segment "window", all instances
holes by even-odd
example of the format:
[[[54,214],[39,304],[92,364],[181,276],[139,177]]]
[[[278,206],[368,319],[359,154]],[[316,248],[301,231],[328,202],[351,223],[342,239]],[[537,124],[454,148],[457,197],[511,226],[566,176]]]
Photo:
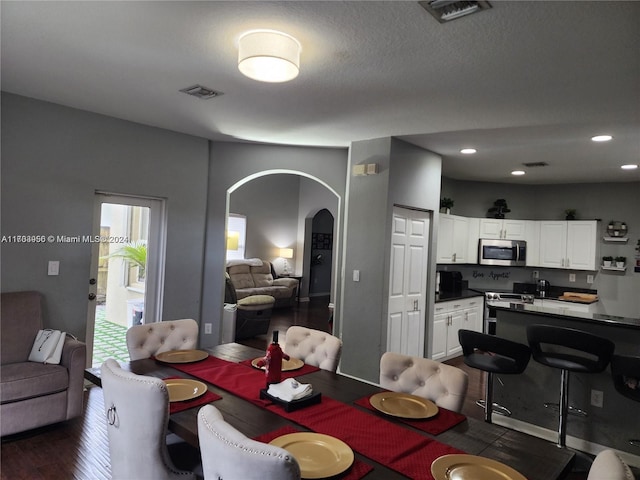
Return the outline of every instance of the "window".
[[[244,259],[245,253],[246,229],[246,216],[230,213],[228,219],[226,238],[226,260],[239,259]]]

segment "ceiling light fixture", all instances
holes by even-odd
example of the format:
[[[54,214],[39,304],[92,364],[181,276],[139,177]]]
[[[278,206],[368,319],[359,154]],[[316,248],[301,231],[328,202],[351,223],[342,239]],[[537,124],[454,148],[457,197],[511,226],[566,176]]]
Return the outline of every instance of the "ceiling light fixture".
[[[478,151],[476,149],[472,148],[465,148],[460,150],[460,153],[465,154],[474,154]]]
[[[599,135],[591,138],[592,141],[597,142],[606,142],[612,140],[613,137],[610,135]]]
[[[637,164],[625,164],[627,165],[622,165],[621,168],[625,170],[631,170],[639,168]]]
[[[273,83],[279,83],[289,81],[297,77],[299,70],[301,45],[295,38],[285,33],[272,30],[254,30],[243,34],[239,39],[239,48],[238,67],[241,73],[250,78],[259,81]]]
[[[517,176],[525,175],[525,171],[519,170],[515,170],[511,172],[512,175]]]

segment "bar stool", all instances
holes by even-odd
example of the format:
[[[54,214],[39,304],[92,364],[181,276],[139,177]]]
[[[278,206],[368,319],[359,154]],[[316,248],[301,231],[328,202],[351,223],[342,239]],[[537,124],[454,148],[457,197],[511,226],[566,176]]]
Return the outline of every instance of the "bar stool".
[[[624,396],[639,403],[640,401],[640,357],[613,355],[611,362],[611,369],[612,377],[615,389]],[[629,444],[636,446],[640,446],[640,439],[630,439]]]
[[[566,447],[566,439],[567,417],[569,409],[568,400],[569,372],[588,373],[599,373],[605,370],[610,361],[615,345],[611,341],[583,331],[569,328],[546,325],[528,325],[527,330],[528,340],[534,360],[544,365],[561,370],[558,441],[558,446]],[[549,350],[543,350],[542,344],[565,348]]]
[[[465,365],[487,372],[485,388],[485,400],[478,400],[477,404],[485,409],[485,421],[491,424],[494,408],[497,413],[510,416],[511,412],[506,408],[493,402],[493,374],[520,374],[527,368],[531,355],[530,348],[526,345],[491,335],[469,330],[460,329],[458,333],[459,341],[462,347]]]

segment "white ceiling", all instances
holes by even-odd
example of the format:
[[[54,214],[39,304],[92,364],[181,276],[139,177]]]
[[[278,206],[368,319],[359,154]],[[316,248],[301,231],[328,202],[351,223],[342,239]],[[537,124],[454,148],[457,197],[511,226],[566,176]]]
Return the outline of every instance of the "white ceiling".
[[[640,181],[640,170],[622,171],[619,165],[640,162],[640,2],[588,2],[492,1],[494,8],[441,25],[415,1],[171,2],[167,1],[115,2],[1,1],[1,82],[5,91],[211,139],[316,146],[349,146],[351,142],[394,135],[443,155],[443,175],[458,179],[526,183],[566,183]],[[258,83],[242,76],[237,69],[237,40],[241,33],[254,28],[273,28],[296,36],[303,46],[300,77],[286,84]],[[178,91],[197,83],[224,93],[223,97],[202,101]],[[529,162],[546,161],[549,167],[527,169],[524,177],[512,177],[509,172]],[[588,139],[603,132],[614,135],[614,141],[597,145]],[[475,156],[463,156],[458,151],[467,145],[479,149]]]

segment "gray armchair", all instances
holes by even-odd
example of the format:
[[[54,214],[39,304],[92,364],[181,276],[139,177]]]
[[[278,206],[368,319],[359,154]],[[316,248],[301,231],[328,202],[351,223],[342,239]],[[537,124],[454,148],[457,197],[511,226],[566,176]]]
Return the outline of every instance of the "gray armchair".
[[[43,328],[42,310],[42,296],[39,292],[23,292],[1,293],[1,306],[0,395],[0,431],[2,436],[18,433],[35,428],[64,421],[81,415],[83,411],[83,378],[86,359],[86,349],[85,344],[70,337],[66,337],[60,364],[56,365],[39,363],[28,361],[29,354],[38,331]]]

